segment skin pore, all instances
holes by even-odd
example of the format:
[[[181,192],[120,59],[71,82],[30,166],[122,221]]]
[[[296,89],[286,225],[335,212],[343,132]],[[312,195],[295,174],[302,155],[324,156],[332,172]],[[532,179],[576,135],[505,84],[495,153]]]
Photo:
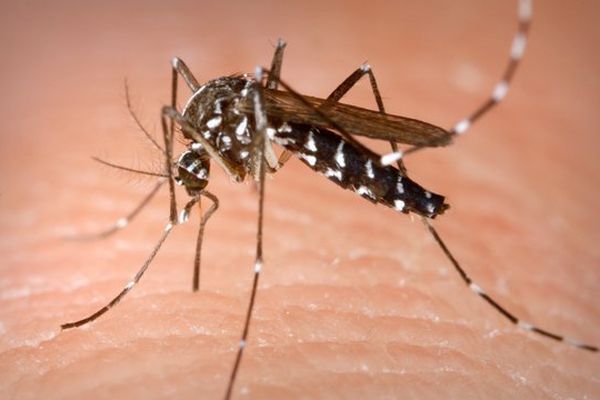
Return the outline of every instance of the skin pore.
[[[365,60],[373,67],[388,111],[451,127],[488,96],[504,66],[516,24],[516,4],[479,1],[435,2],[307,3],[279,6],[265,2],[214,5],[195,2],[85,5],[70,1],[46,6],[4,5],[0,25],[4,59],[0,178],[0,398],[220,398],[224,391],[239,338],[252,277],[256,226],[257,196],[251,185],[232,184],[213,162],[209,189],[219,197],[222,205],[206,227],[200,293],[190,292],[198,213],[195,209],[188,223],[174,230],[139,285],[116,307],[90,326],[60,333],[59,325],[95,311],[118,293],[146,259],[168,219],[167,190],[163,190],[129,227],[106,241],[65,241],[64,236],[101,230],[132,209],[153,186],[155,181],[90,162],[91,155],[136,168],[159,171],[163,162],[127,115],[122,80],[127,77],[138,116],[160,141],[159,109],[169,101],[170,58],[182,56],[200,82],[268,64],[278,36],[288,41],[281,77],[302,93],[324,97]],[[599,356],[517,330],[464,286],[420,221],[374,205],[334,186],[293,159],[267,181],[265,211],[265,261],[249,339],[233,398],[592,398],[600,396]],[[600,168],[597,158],[600,57],[594,47],[600,34],[594,20],[598,5],[542,2],[536,6],[528,51],[504,102],[449,148],[421,151],[405,161],[411,177],[428,189],[447,196],[451,209],[433,222],[453,252],[477,283],[515,314],[543,328],[594,344],[600,343],[598,216]],[[376,109],[366,80],[344,98],[344,102]],[[368,143],[381,154],[389,149],[385,144]],[[182,85],[179,104],[190,94]],[[180,190],[179,205],[188,201]]]

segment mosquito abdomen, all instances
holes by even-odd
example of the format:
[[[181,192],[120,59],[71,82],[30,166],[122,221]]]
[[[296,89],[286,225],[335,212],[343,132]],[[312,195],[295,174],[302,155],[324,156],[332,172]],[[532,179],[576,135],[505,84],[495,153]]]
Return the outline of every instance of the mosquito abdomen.
[[[330,180],[345,189],[351,190],[373,203],[380,203],[404,213],[414,212],[420,215],[432,218],[444,212],[448,207],[443,196],[428,191],[407,177],[402,175],[398,169],[391,166],[381,166],[367,154],[354,146],[332,131],[307,125],[283,123],[274,133],[273,140],[280,145],[293,152],[307,165],[312,169],[324,175]]]

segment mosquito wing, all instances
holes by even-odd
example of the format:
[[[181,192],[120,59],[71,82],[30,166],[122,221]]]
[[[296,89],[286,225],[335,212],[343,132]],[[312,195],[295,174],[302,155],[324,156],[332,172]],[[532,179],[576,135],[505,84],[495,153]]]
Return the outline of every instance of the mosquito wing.
[[[350,134],[411,145],[429,147],[445,146],[451,142],[451,134],[442,128],[419,120],[379,112],[341,103],[329,103],[324,99],[308,96],[303,96],[314,108],[318,108],[332,120],[346,130]],[[321,117],[289,92],[283,91],[264,89],[264,97],[267,116],[272,119],[301,124],[312,125],[323,128],[336,130],[331,123]],[[242,104],[243,111],[253,113],[252,101]]]

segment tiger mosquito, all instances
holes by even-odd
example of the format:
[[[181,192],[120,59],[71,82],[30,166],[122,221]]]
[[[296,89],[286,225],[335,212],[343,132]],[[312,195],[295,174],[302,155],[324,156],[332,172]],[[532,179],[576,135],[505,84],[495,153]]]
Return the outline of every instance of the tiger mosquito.
[[[386,113],[374,73],[368,64],[361,65],[325,99],[301,95],[280,78],[285,42],[278,40],[270,69],[257,67],[255,73],[222,77],[200,84],[183,61],[177,57],[172,60],[171,105],[162,108],[161,118],[164,146],[158,144],[143,127],[133,112],[127,95],[127,105],[136,122],[153,145],[164,154],[164,172],[157,174],[136,170],[97,160],[110,166],[159,177],[156,186],[130,214],[120,219],[110,228],[93,236],[105,237],[127,226],[166,182],[169,188],[169,220],[150,255],[136,274],[108,304],[86,318],[61,325],[62,329],[78,327],[94,321],[118,303],[140,280],[174,227],[187,221],[193,207],[200,204],[203,197],[213,204],[201,215],[196,245],[193,279],[193,291],[199,290],[200,256],[205,225],[219,207],[219,199],[206,189],[209,182],[210,160],[214,161],[237,183],[253,178],[258,184],[258,217],[253,281],[241,336],[224,399],[231,398],[247,340],[263,261],[263,222],[266,173],[276,173],[293,154],[306,165],[340,187],[351,190],[371,203],[382,204],[402,213],[413,213],[419,216],[434,239],[468,288],[520,329],[596,353],[599,348],[540,328],[517,317],[489,295],[466,273],[430,221],[450,208],[443,196],[427,190],[409,178],[403,160],[406,155],[426,148],[450,145],[456,136],[466,133],[472,125],[504,99],[524,53],[532,14],[532,0],[518,0],[518,27],[511,46],[508,64],[490,96],[474,111],[449,130],[418,120]],[[364,76],[368,77],[378,112],[338,102]],[[391,142],[392,152],[381,156],[360,143],[354,136],[360,136]],[[180,113],[176,108],[178,82],[180,76],[193,93]],[[175,131],[178,126],[187,142],[187,148],[174,163],[173,144]],[[183,186],[191,199],[178,213],[174,185]],[[272,144],[283,147],[283,152],[277,157]],[[410,146],[404,152],[397,147],[398,143]]]

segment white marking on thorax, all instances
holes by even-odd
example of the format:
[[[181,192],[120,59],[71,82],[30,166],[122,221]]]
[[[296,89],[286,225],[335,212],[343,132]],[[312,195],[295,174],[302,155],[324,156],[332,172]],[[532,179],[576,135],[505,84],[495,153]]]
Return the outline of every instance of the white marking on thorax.
[[[202,148],[202,144],[197,142],[193,142],[191,145],[191,149],[195,151],[201,150]]]
[[[343,168],[346,166],[344,152],[343,154],[343,149],[345,142],[341,141],[337,148],[334,158],[336,162],[339,166]]]
[[[219,139],[220,145],[219,147],[221,151],[225,151],[231,149],[232,145],[232,140],[230,136],[223,134],[222,134]]]
[[[217,127],[221,124],[222,120],[222,118],[221,116],[217,116],[207,121],[206,125],[209,129],[213,129]]]
[[[237,126],[236,125],[235,133],[237,136],[241,136],[244,135],[245,132],[247,127],[248,121],[247,117],[245,115],[243,118]]]
[[[366,163],[365,165],[366,171],[367,176],[371,179],[374,179],[375,177],[371,158]]]
[[[222,114],[222,110],[221,101],[217,101],[213,104],[215,105],[214,110],[213,109],[214,114]]]

